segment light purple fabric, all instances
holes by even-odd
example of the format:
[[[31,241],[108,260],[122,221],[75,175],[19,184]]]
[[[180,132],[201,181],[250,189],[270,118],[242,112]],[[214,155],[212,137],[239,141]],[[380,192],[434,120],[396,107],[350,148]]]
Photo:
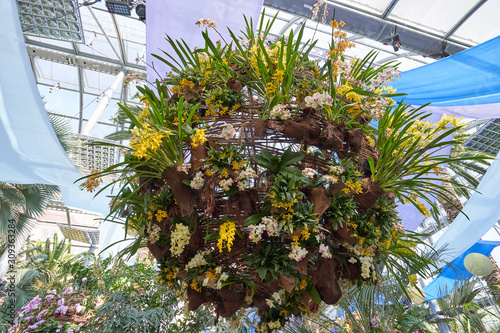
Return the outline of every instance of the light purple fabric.
[[[217,24],[217,29],[229,44],[230,40],[226,26],[238,36],[245,26],[244,14],[248,19],[253,18],[255,26],[258,22],[263,0],[184,0],[180,1],[156,1],[148,2],[146,17],[147,62],[148,66],[147,73],[148,81],[152,83],[158,79],[162,79],[170,69],[163,63],[150,54],[157,54],[165,58],[162,50],[173,55],[173,50],[169,48],[165,38],[166,34],[175,40],[183,39],[191,48],[198,47],[204,47],[204,40],[201,33],[205,28],[199,28],[195,23],[200,18],[207,18],[215,20]],[[220,36],[210,28],[209,35],[213,41],[221,40]]]
[[[430,105],[425,108],[426,111],[441,115],[445,114],[450,115],[454,114],[458,117],[472,118],[481,119],[485,119],[496,118],[500,117],[500,103],[490,103],[492,104],[472,105],[444,106],[436,106]]]
[[[411,204],[401,204],[399,201],[397,204],[397,209],[399,213],[399,216],[402,220],[402,224],[406,229],[410,231],[414,231],[418,228],[425,218],[425,217],[416,207]],[[433,113],[428,118],[424,119],[432,123],[439,121],[441,118],[441,114],[437,113]],[[435,155],[440,155],[449,156],[451,150],[451,146],[443,148],[436,152]],[[427,208],[430,212],[431,207],[428,203],[423,200],[420,200]],[[428,197],[431,201],[435,201],[435,197],[429,194]],[[453,138],[448,137],[447,140],[451,140]],[[446,168],[446,165],[442,165],[442,168]],[[423,110],[429,111],[428,107]],[[440,184],[442,182],[435,182],[436,184]]]

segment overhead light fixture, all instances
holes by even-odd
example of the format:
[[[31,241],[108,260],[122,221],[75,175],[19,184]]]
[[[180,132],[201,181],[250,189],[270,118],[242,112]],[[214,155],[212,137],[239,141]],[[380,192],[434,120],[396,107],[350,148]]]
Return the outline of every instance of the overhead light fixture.
[[[16,0],[23,34],[34,36],[73,42],[84,43],[84,37],[79,8],[78,3],[74,0]]]
[[[145,22],[146,16],[146,8],[144,0],[105,0],[105,4],[108,9],[109,13],[114,14],[127,16],[131,16],[131,10],[135,8],[135,11],[140,21]]]
[[[131,15],[131,10],[132,6],[130,2],[131,1],[125,0],[122,1],[118,0],[106,0],[105,4],[108,9],[109,13],[114,14],[129,16]]]
[[[146,8],[145,4],[138,4],[135,9],[136,13],[139,18],[140,21],[145,21],[146,17]]]
[[[399,35],[397,33],[397,26],[394,26],[394,29],[391,35],[391,43],[395,52],[396,52],[402,47]]]

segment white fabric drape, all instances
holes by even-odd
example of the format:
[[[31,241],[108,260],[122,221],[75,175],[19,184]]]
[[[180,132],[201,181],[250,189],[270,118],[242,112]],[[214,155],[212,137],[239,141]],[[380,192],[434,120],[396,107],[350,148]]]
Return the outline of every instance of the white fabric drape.
[[[35,81],[24,41],[24,37],[21,28],[15,0],[2,1],[2,15],[0,21],[0,88],[0,181],[21,184],[34,184],[38,183],[60,185],[65,205],[97,212],[105,216],[109,213],[109,190],[95,198],[93,194],[81,191],[74,182],[82,176],[69,159],[60,144],[51,126]],[[101,239],[108,240],[107,231],[112,234],[122,229],[118,225],[114,231],[108,228],[101,235]],[[101,242],[100,248],[110,245]]]

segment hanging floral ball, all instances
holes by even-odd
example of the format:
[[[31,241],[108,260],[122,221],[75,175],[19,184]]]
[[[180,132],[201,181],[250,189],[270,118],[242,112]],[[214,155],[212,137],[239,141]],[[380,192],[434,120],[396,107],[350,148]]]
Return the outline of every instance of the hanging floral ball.
[[[433,264],[419,253],[420,239],[401,224],[396,205],[413,204],[423,215],[431,215],[422,200],[433,206],[423,192],[442,193],[441,185],[432,183],[442,170],[439,164],[454,161],[428,152],[452,143],[444,140],[460,129],[460,120],[447,115],[434,125],[425,120],[424,112],[391,99],[398,96],[389,84],[399,77],[397,66],[390,63],[374,68],[375,52],[370,52],[365,58],[344,62],[343,52],[352,45],[338,27],[343,25],[332,20],[333,44],[324,64],[310,58],[302,40],[303,30],[275,40],[270,38],[268,28],[256,30],[249,21],[243,41],[232,33],[232,43],[219,47],[204,33],[205,47],[191,50],[181,41],[166,40],[182,60],[178,63],[159,57],[174,71],[156,82],[156,89],[137,87],[144,107],[121,105],[130,140],[128,146],[119,146],[124,152],[123,161],[88,177],[86,188],[94,187],[96,177],[114,175],[121,188],[111,207],[114,216],[126,219],[127,227],[138,232],[137,240],[128,250],[132,253],[145,244],[158,261],[161,269],[157,281],[177,290],[192,312],[204,304],[211,305],[217,316],[236,319],[246,317],[248,311],[255,311],[260,319],[255,325],[261,333],[282,329],[290,318],[319,312],[321,306],[336,304],[351,287],[378,284],[380,266],[402,275],[411,271],[423,276],[434,270],[426,268]],[[414,303],[422,303],[426,296],[413,286],[410,294]],[[203,18],[198,25],[216,30],[215,22]]]
[[[470,253],[465,257],[464,261],[464,265],[468,271],[472,274],[480,276],[486,276],[492,273],[493,269],[493,264],[490,259],[486,256],[482,254],[478,253]]]

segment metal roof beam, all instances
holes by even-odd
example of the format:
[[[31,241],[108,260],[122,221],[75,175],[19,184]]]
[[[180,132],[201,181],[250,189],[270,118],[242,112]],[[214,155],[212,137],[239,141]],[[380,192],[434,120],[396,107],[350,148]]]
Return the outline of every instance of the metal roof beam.
[[[96,23],[100,29],[115,54],[120,61],[123,66],[125,63],[125,58],[124,58],[119,54],[114,46],[105,30],[100,23],[95,14],[90,6],[86,8],[88,8]]]
[[[63,114],[51,112],[47,112],[48,114],[60,117],[76,120],[79,120],[79,117]],[[97,124],[111,126],[111,127],[115,127],[116,125],[113,123],[106,122],[102,121],[98,121]],[[90,119],[85,118],[84,121],[88,121]]]
[[[291,27],[298,21],[304,18],[300,16],[293,16],[295,17],[291,18],[279,32],[279,35],[282,35]]]
[[[128,100],[126,104],[131,105],[139,106],[139,107],[143,106],[142,103],[132,100]],[[78,92],[81,90],[77,89],[73,89],[66,87],[62,86],[58,89],[73,92]],[[99,94],[90,92],[84,92],[85,96],[86,95],[97,97],[99,97],[103,94]],[[53,87],[53,84],[50,84],[41,82],[37,82],[38,86],[39,85],[50,87]],[[121,102],[121,97],[113,97],[112,100],[116,101]],[[78,117],[77,117],[73,119],[78,119]]]
[[[451,55],[464,50],[474,45],[458,41],[447,40],[436,34],[429,33],[417,27],[411,27],[407,25],[403,25],[398,21],[387,19],[382,19],[373,14],[357,9],[349,8],[332,0],[328,2],[335,5],[335,10],[331,10],[328,15],[327,22],[332,19],[334,11],[336,20],[343,20],[346,24],[343,29],[349,32],[358,34],[380,42],[390,38],[394,25],[398,25],[397,31],[404,49],[421,55],[428,56],[443,53],[443,42],[446,42],[446,52]],[[264,0],[264,5],[295,15],[300,15],[307,18],[310,14],[310,10],[317,0]]]
[[[385,19],[392,11],[398,2],[400,0],[392,0],[391,2],[386,8],[380,17],[383,19]]]
[[[415,60],[413,61],[423,62],[417,59],[412,59],[411,57],[414,56],[419,56],[418,54],[412,53],[399,53],[392,56],[387,57],[379,60],[379,62],[383,63],[401,58],[403,58],[410,57],[410,59]]]
[[[347,38],[347,40],[352,41],[357,41],[356,43],[360,45],[366,46],[378,51],[395,55],[396,56],[396,53],[384,49],[380,47],[375,46],[365,42],[360,42],[356,40],[367,38],[363,36],[355,35]],[[322,60],[326,60],[327,54],[329,50],[315,46],[312,51],[310,55],[314,57]],[[274,37],[278,39],[282,37],[281,35],[275,34],[270,33],[269,35]],[[412,59],[415,61],[423,64],[427,64],[427,62],[417,59]],[[265,16],[272,18],[273,16],[266,14]],[[402,54],[396,57],[403,57],[406,55]],[[286,20],[280,19],[278,16],[278,20],[284,21]],[[381,61],[377,61],[377,63],[381,64]],[[344,56],[346,56],[350,58],[349,54]],[[326,53],[326,56],[321,55]],[[414,55],[414,53],[411,54]]]
[[[78,55],[66,49],[35,43],[31,41],[26,43],[29,56],[42,59],[95,71],[116,75],[122,70],[124,70],[128,73],[136,73],[140,74],[142,80],[146,80],[146,70],[145,66],[123,65],[120,63],[111,59],[101,57],[84,55],[83,53],[78,54]]]
[[[349,41],[353,42],[357,40],[359,40],[365,38],[364,36],[357,35],[353,35],[346,38]]]
[[[457,31],[470,17],[473,14],[488,0],[479,0],[459,21],[445,34],[444,38],[447,39]]]
[[[125,50],[125,46],[121,35],[121,30],[120,32],[119,26],[117,22],[116,17],[114,14],[111,14],[112,20],[117,34],[120,51],[121,57],[123,59],[123,63],[125,63],[127,62],[127,58]]]
[[[82,132],[83,135],[90,135],[96,124],[101,117],[109,103],[112,97],[122,83],[125,75],[125,71],[121,70],[115,77],[115,79],[111,85],[104,91],[103,96],[98,105],[96,109],[93,113]]]

